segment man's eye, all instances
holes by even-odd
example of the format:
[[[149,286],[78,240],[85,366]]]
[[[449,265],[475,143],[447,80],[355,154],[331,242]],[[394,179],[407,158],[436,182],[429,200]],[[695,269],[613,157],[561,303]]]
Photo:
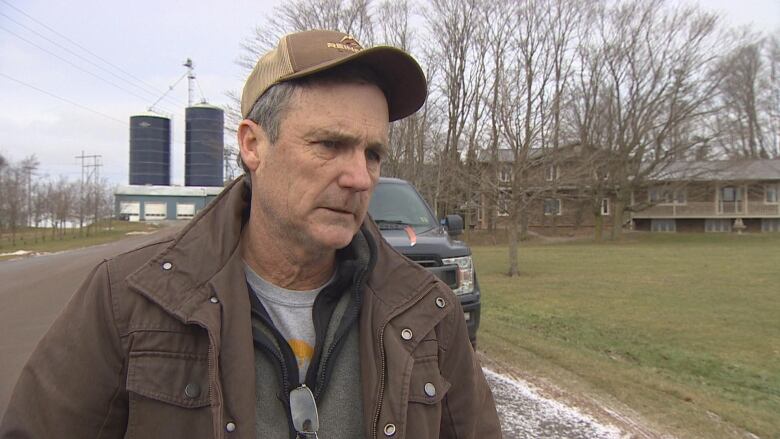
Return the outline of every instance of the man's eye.
[[[338,142],[333,140],[322,140],[317,143],[319,143],[325,147],[329,149],[335,148],[338,146]]]
[[[381,154],[374,150],[366,150],[366,158],[371,161],[380,162],[382,157],[381,158]]]

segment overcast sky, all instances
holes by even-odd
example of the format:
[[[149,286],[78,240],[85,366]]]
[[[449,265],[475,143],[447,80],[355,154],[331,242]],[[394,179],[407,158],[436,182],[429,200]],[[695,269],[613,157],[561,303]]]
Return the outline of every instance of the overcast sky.
[[[119,184],[128,184],[128,117],[146,110],[186,70],[181,65],[187,57],[193,59],[199,84],[208,102],[220,106],[227,103],[226,90],[240,90],[246,73],[234,63],[240,52],[240,43],[272,10],[279,0],[167,1],[135,0],[131,2],[96,0],[71,0],[64,2],[33,0],[0,0],[0,153],[14,162],[34,153],[40,162],[39,175],[79,177],[82,168],[74,157],[82,152],[102,155],[102,175]],[[726,23],[733,25],[749,25],[757,30],[768,32],[780,29],[780,0],[701,0],[703,7],[721,12]],[[174,184],[183,184],[184,110],[187,100],[186,78],[163,101],[160,108],[173,114],[172,176]],[[73,45],[72,41],[109,62],[110,66]],[[69,50],[89,60],[92,65]]]

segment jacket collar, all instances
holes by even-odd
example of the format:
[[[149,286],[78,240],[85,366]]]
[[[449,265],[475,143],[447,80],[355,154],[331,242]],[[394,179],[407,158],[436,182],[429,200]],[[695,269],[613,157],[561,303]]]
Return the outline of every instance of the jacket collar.
[[[249,179],[238,178],[230,184],[178,234],[171,244],[128,277],[128,284],[183,321],[187,321],[193,311],[194,303],[209,293],[210,288],[206,288],[206,283],[224,268],[236,251],[240,242],[242,226],[249,211],[250,196]]]
[[[379,262],[371,273],[368,284],[371,293],[391,310],[402,308],[410,301],[417,297],[423,289],[427,288],[433,280],[426,269],[404,257],[383,238],[375,222],[368,217],[361,228],[367,235],[371,236],[376,244],[376,258]]]
[[[251,183],[247,177],[239,177],[231,183],[179,233],[171,244],[127,278],[128,284],[183,321],[188,321],[205,297],[213,292],[208,283],[233,259],[240,243],[242,228],[248,217],[251,197]],[[375,267],[368,278],[369,289],[383,303],[393,309],[400,307],[418,295],[428,284],[420,281],[429,275],[425,269],[403,257],[385,241],[373,220],[368,215],[353,243],[369,247],[372,260],[361,261]]]

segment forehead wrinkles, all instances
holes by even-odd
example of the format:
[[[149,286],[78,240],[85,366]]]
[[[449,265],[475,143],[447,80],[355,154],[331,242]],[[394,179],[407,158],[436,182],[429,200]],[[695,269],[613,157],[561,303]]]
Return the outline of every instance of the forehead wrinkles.
[[[282,122],[282,126],[287,125],[301,135],[326,134],[336,134],[346,137],[362,139],[372,144],[376,143],[387,144],[389,131],[389,123],[386,119],[371,117],[371,113],[341,107],[330,98],[338,98],[337,94],[330,97],[329,93],[307,93],[311,88],[305,89],[297,89],[291,100],[289,110]]]

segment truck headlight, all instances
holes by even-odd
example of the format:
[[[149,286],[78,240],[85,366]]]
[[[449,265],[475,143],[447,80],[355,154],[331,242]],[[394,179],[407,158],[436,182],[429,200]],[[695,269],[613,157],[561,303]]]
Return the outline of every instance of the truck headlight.
[[[457,295],[462,295],[471,293],[474,289],[474,269],[471,255],[462,257],[450,258],[443,258],[442,261],[443,265],[455,265],[458,267],[457,271],[458,287],[452,291]]]

